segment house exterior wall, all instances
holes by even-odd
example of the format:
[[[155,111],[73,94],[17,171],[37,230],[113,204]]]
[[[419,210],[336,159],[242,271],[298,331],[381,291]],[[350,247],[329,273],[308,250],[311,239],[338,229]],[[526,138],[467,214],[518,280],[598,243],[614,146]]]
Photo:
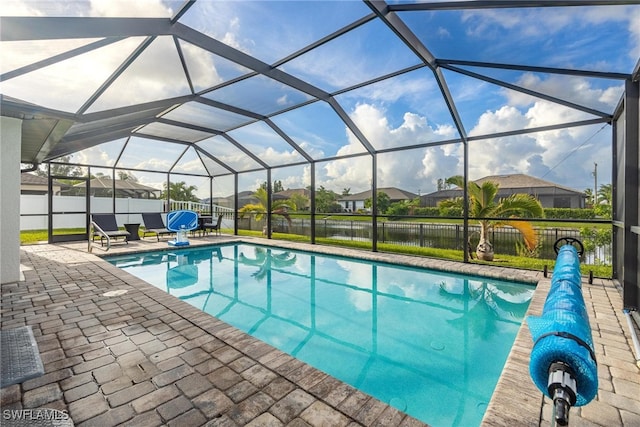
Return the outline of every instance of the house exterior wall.
[[[341,203],[346,212],[347,211],[356,212],[361,209],[363,210],[365,209],[364,204],[364,200],[352,200],[350,201],[342,201]]]
[[[0,211],[0,284],[20,281],[20,233],[19,229],[20,217],[19,207],[20,195],[20,171],[22,128],[22,120],[0,116],[0,171],[0,200],[2,200],[2,207]]]

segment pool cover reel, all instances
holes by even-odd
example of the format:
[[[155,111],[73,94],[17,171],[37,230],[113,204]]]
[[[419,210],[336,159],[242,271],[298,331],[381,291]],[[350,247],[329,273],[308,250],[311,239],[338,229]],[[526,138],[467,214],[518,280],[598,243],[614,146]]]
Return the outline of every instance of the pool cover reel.
[[[576,248],[570,245],[564,245],[559,250],[551,282],[551,287],[544,305],[542,316],[528,316],[527,321],[534,343],[530,359],[530,374],[534,383],[545,395],[554,401],[555,420],[561,425],[568,425],[568,412],[571,406],[582,406],[588,403],[595,397],[598,388],[597,369],[590,326],[581,290],[580,262]]]

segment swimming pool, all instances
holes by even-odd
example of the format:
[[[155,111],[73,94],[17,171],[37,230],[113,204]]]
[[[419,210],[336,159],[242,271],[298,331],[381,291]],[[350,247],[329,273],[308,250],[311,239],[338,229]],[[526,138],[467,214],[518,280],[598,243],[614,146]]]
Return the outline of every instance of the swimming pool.
[[[479,425],[535,289],[524,284],[312,253],[238,243],[217,246],[109,257],[108,261],[204,311],[385,402],[433,426]]]

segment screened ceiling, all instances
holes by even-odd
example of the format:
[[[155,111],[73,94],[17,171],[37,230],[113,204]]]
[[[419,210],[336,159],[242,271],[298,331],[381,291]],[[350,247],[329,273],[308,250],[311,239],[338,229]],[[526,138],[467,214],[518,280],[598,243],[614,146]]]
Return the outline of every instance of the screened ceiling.
[[[403,172],[424,183],[463,172],[468,150],[485,165],[476,174],[521,171],[568,185],[581,186],[570,178],[577,168],[590,180],[589,171],[605,152],[610,156],[611,131],[608,125],[623,93],[625,79],[637,78],[640,53],[640,6],[637,1],[461,1],[442,2],[368,1],[225,1],[109,0],[33,1],[3,0],[0,5],[2,115],[23,118],[22,163],[37,164],[65,156],[85,165],[199,175],[212,177],[298,165],[346,163],[335,175],[345,176],[351,160],[411,152],[384,183],[413,191],[418,184],[398,182]]]

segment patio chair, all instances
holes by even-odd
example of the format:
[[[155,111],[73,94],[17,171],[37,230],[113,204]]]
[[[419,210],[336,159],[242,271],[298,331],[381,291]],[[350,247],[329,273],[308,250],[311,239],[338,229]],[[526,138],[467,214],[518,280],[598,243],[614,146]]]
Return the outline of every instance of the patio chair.
[[[143,232],[143,239],[148,234],[155,234],[159,243],[160,235],[170,235],[175,233],[167,229],[160,213],[142,213],[142,217],[145,228]]]
[[[109,247],[112,239],[116,240],[120,237],[124,238],[124,242],[128,244],[128,238],[131,234],[127,231],[120,230],[118,227],[115,214],[93,214],[91,217],[91,225],[92,229],[91,233],[93,242],[98,237],[100,237],[101,246],[103,246],[105,238]]]
[[[215,230],[219,236],[220,232],[220,227],[222,222],[223,214],[220,214],[218,217],[217,222],[213,223],[206,223],[202,224],[202,230],[203,234],[206,234],[208,230],[214,231]]]

